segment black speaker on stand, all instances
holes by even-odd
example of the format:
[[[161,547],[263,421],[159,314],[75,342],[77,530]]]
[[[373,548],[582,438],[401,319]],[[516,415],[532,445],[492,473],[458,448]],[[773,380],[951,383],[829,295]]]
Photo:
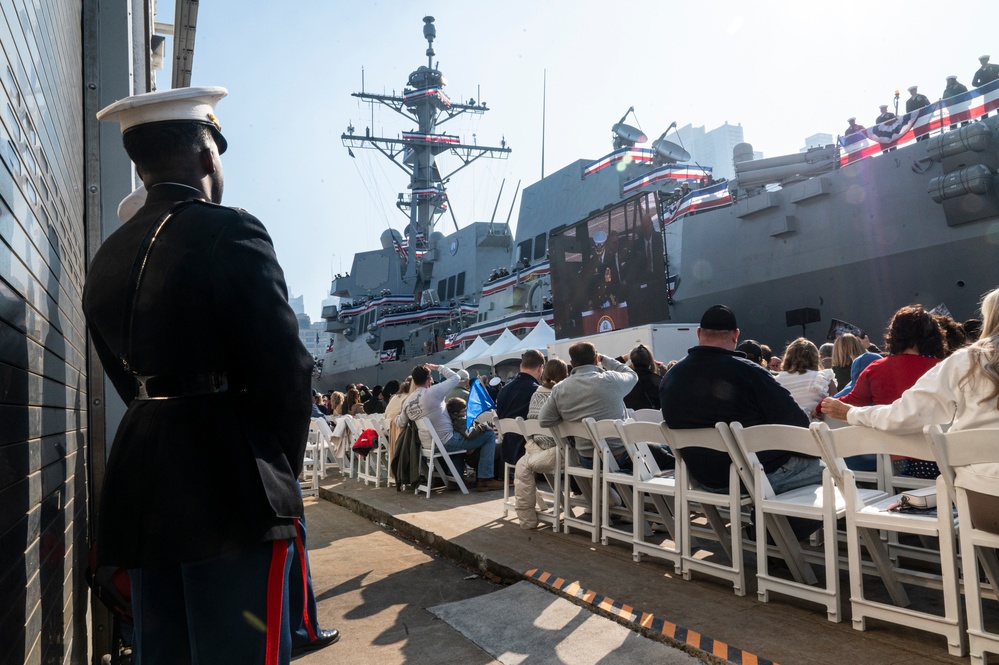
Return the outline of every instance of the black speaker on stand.
[[[802,330],[802,337],[806,336],[805,326],[810,323],[815,323],[821,320],[820,310],[816,308],[802,308],[785,311],[786,323],[788,327],[801,326]]]

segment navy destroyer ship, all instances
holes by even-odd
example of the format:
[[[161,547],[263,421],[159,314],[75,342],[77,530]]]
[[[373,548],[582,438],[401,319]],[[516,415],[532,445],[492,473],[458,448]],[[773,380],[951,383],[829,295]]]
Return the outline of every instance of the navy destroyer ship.
[[[709,165],[694,164],[684,148],[667,140],[668,130],[647,148],[645,133],[621,121],[612,126],[613,151],[598,160],[581,158],[524,189],[515,236],[506,224],[475,222],[446,236],[434,227],[446,204],[445,181],[433,158],[448,150],[466,165],[480,156],[504,156],[510,149],[474,146],[435,130],[437,119],[463,112],[485,112],[483,105],[452,103],[443,92],[444,76],[429,64],[413,72],[401,97],[356,93],[358,97],[411,113],[419,129],[394,140],[356,135],[351,127],[342,139],[349,148],[381,143],[383,152],[411,172],[410,191],[397,202],[411,213],[405,235],[387,228],[378,249],[356,255],[349,275],[335,279],[330,293],[341,305],[323,308],[328,331],[335,333],[317,384],[321,389],[340,389],[348,382],[380,383],[405,376],[416,362],[449,363],[471,343],[483,344],[503,335],[523,337],[543,320],[562,339],[659,322],[696,322],[707,307],[724,302],[736,311],[743,335],[777,347],[802,334],[820,343],[840,325],[859,327],[877,343],[890,316],[901,305],[915,303],[950,312],[959,320],[974,316],[980,295],[995,286],[999,275],[999,206],[995,176],[999,161],[999,119],[985,116],[999,107],[999,81],[945,100],[824,146],[791,155],[753,160],[753,147],[742,143],[734,149],[735,178],[715,182]],[[424,27],[432,56],[433,18],[427,17]]]

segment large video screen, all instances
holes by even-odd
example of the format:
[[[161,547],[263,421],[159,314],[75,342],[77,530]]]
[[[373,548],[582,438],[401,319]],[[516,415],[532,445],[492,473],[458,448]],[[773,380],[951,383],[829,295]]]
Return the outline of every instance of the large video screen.
[[[556,337],[562,339],[668,320],[667,282],[661,221],[655,193],[646,193],[630,199],[571,226],[552,232],[549,245]]]

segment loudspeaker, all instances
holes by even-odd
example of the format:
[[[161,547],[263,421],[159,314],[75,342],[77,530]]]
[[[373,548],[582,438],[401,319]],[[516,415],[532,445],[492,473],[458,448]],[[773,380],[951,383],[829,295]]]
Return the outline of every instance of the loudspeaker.
[[[786,311],[785,315],[786,319],[786,324],[788,327],[797,326],[803,326],[810,323],[821,321],[820,310],[816,308],[799,308],[801,309],[790,310]]]

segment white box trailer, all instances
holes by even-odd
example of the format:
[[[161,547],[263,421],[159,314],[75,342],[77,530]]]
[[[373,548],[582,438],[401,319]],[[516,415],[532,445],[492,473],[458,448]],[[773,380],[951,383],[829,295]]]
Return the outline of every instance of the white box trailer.
[[[548,345],[548,358],[557,357],[569,362],[568,348],[579,341],[588,341],[593,343],[598,353],[612,357],[627,356],[633,348],[639,344],[644,344],[650,348],[656,360],[665,364],[671,360],[679,360],[685,357],[689,348],[697,345],[696,330],[699,324],[651,324],[601,333],[570,339],[557,340]]]

